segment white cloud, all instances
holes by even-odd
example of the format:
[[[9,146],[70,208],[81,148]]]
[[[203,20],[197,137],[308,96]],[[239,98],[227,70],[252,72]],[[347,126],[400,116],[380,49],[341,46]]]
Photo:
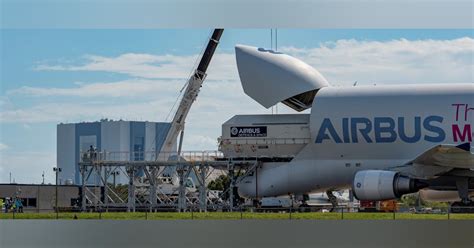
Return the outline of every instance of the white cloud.
[[[200,135],[193,134],[189,135],[185,135],[185,140],[183,141],[184,145],[184,147],[192,147],[194,151],[207,150],[212,147],[214,151],[217,146],[217,140],[215,137],[211,137],[203,135]]]
[[[9,146],[3,143],[0,143],[0,151],[1,151],[5,150],[9,148]]]
[[[418,40],[412,41],[404,39],[383,42],[375,41],[342,40],[324,43],[318,48],[306,48],[284,47],[278,50],[295,56],[311,65],[322,73],[331,83],[340,84],[349,84],[355,81],[362,83],[466,83],[474,82],[474,39],[467,37],[451,40]]]
[[[0,112],[0,122],[7,123],[68,122],[96,120],[102,118],[137,120],[164,121],[179,94],[182,81],[177,80],[173,82],[156,80],[135,82],[131,81],[102,84],[91,84],[90,87],[83,86],[67,89],[31,87],[27,88],[23,87],[9,92],[11,96],[35,96],[40,99],[53,96],[81,96],[77,99],[56,100],[52,102],[38,102],[35,106],[19,108],[7,108]],[[244,94],[239,82],[234,80],[206,80],[202,88],[199,96],[192,108],[191,114],[195,112],[199,115],[213,115],[226,116],[244,109],[251,111],[258,109],[265,109],[257,104]],[[116,100],[97,96],[117,96]],[[82,96],[90,96],[95,94],[96,98],[83,98]],[[142,89],[133,89],[142,87]]]
[[[14,106],[10,99],[6,96],[0,96],[0,109],[6,109],[10,108]]]
[[[28,95],[40,97],[53,96],[63,96],[92,97],[126,97],[149,96],[160,94],[174,94],[181,88],[184,83],[184,80],[158,80],[136,79],[130,79],[117,82],[101,83],[92,83],[88,84],[80,83],[76,83],[77,87],[67,88],[53,88],[35,87],[23,86],[17,89],[8,91],[7,94],[12,95]]]
[[[140,54],[128,53],[115,57],[106,57],[95,55],[87,55],[83,57],[86,62],[84,65],[48,65],[44,64],[36,67],[37,70],[77,71],[96,71],[113,72],[131,75],[131,76],[147,78],[181,78],[185,76],[183,69],[192,67],[193,56],[180,56],[166,55],[158,56],[147,54]]]
[[[411,40],[401,39],[381,42],[381,41],[340,40],[333,42],[322,43],[320,47],[312,48],[282,47],[280,51],[293,55],[316,68],[330,81],[337,84],[347,84],[356,81],[360,83],[426,83],[473,82],[474,58],[474,39],[467,37],[450,40]],[[128,53],[115,57],[107,57],[95,55],[84,56],[86,62],[81,65],[53,65],[43,64],[38,66],[36,70],[87,71],[96,71],[120,73],[135,77],[151,79],[179,79],[184,80],[188,78],[197,60],[199,55],[184,56],[140,54]],[[212,60],[208,73],[211,80],[239,80],[234,55],[227,53],[217,53]]]
[[[27,130],[31,130],[32,129],[31,125],[25,123],[21,125],[23,126],[22,127]]]
[[[0,122],[5,123],[28,123],[51,122],[68,122],[91,121],[95,121],[102,118],[123,119],[134,120],[145,120],[144,117],[151,121],[160,118],[164,119],[169,110],[169,106],[172,104],[171,99],[163,99],[161,100],[135,103],[131,102],[116,103],[98,102],[72,103],[45,103],[26,108],[7,110],[1,112],[0,117]]]
[[[162,79],[188,79],[192,72],[191,68],[197,66],[196,62],[200,55],[183,56],[167,55],[135,54],[133,53],[127,53],[116,57],[107,57],[95,55],[88,55],[84,56],[86,63],[82,65],[55,65],[43,64],[39,65],[34,69],[44,71],[86,71],[109,72],[124,74],[134,77],[153,79],[161,78]],[[235,57],[231,54],[218,53],[214,56],[211,62],[212,72],[212,79],[234,79],[237,74],[235,66]]]

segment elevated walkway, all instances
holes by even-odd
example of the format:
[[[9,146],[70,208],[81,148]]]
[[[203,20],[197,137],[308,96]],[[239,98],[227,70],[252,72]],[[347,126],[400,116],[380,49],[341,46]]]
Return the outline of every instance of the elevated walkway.
[[[94,152],[82,152],[79,164],[83,166],[95,166],[99,165],[104,166],[163,166],[190,165],[196,165],[205,164],[214,168],[225,169],[230,161],[230,159],[225,159],[220,151],[190,151],[182,152],[179,160],[177,152],[167,153],[157,153],[153,151],[147,152],[110,152],[106,151]]]
[[[130,211],[138,209],[154,211],[165,208],[175,209],[179,211],[185,211],[191,208],[203,211],[222,209],[232,210],[234,206],[234,187],[243,177],[255,170],[260,163],[257,158],[247,159],[239,159],[225,158],[221,152],[215,151],[190,151],[182,152],[180,157],[177,153],[133,152],[86,151],[81,153],[79,163],[83,192],[87,193],[82,198],[82,211],[93,208],[108,209],[120,207]],[[206,180],[216,169],[228,173],[232,185],[221,194],[230,194],[226,201],[207,190]],[[159,179],[168,167],[174,167],[178,183],[165,185],[173,191],[163,192],[163,182]],[[111,184],[110,180],[117,171],[127,176],[128,184],[121,187]],[[97,182],[91,187],[101,187],[101,195],[92,195],[89,191],[90,186],[85,184],[90,181]],[[192,172],[198,181],[195,189],[190,189],[186,182]],[[245,174],[234,173],[235,168]],[[96,180],[88,180],[93,177]]]

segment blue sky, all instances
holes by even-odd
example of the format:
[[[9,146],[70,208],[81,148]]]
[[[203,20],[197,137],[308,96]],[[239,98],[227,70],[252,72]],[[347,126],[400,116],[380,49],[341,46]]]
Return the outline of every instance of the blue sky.
[[[146,29],[142,30],[136,29],[76,29],[72,30],[52,29],[25,29],[19,30],[1,29],[0,119],[1,123],[0,148],[0,182],[8,182],[8,173],[12,172],[17,182],[41,182],[41,171],[46,171],[48,181],[52,179],[51,167],[56,163],[56,125],[60,122],[94,121],[104,117],[116,119],[164,121],[181,88],[188,76],[199,53],[207,40],[211,29]],[[315,67],[334,85],[349,85],[356,81],[360,84],[409,83],[473,83],[474,30],[415,30],[303,29],[299,30],[278,29],[278,50],[292,55]],[[233,46],[238,43],[259,46],[270,47],[270,29],[230,29],[225,31],[213,62],[210,67],[208,78],[188,120],[184,150],[217,149],[216,140],[220,133],[220,124],[235,114],[250,113],[271,113],[247,97],[241,90],[233,56]],[[290,109],[280,106],[281,112],[292,113]]]

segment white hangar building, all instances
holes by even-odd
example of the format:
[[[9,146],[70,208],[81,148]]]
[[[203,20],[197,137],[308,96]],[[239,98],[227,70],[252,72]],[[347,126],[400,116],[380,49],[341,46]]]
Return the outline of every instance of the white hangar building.
[[[75,184],[81,184],[81,179],[78,164],[80,160],[81,152],[87,152],[92,145],[99,152],[104,151],[119,154],[121,160],[127,161],[154,160],[152,153],[160,150],[171,124],[164,122],[123,121],[114,121],[105,119],[97,122],[89,122],[62,124],[57,124],[57,166],[62,170],[59,175],[59,181],[63,184],[69,179]],[[121,173],[116,177],[116,183],[124,184],[128,183],[127,177]],[[96,179],[90,178],[87,183],[96,183],[89,181]]]

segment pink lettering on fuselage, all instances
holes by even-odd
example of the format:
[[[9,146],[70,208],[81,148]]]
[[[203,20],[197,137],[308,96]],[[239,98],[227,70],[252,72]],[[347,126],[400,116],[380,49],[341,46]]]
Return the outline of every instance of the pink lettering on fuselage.
[[[455,120],[456,121],[460,121],[459,116],[460,109],[464,111],[464,121],[467,121],[468,119],[468,115],[472,110],[474,114],[474,107],[472,107],[470,108],[468,104],[453,104],[451,105],[456,107]],[[463,107],[465,108],[462,108]]]
[[[459,125],[455,124],[453,125],[452,126],[452,130],[453,134],[454,142],[464,142],[469,141],[467,142],[472,142],[472,137],[471,133],[472,133],[471,129],[471,125],[469,124],[464,125],[462,132],[461,131]]]
[[[459,121],[459,113],[460,107],[466,105],[464,104],[453,104],[451,105],[456,107],[455,120],[455,121]]]
[[[474,134],[472,131],[472,127],[471,124],[463,124],[457,123],[452,125],[452,130],[454,142],[472,142],[472,141]],[[469,118],[469,114],[474,112],[474,107],[469,107],[469,105],[467,104],[458,104],[460,103],[451,105],[455,107],[455,122],[460,122],[462,121],[467,122]],[[463,115],[464,118],[460,117],[460,113],[465,115]]]

